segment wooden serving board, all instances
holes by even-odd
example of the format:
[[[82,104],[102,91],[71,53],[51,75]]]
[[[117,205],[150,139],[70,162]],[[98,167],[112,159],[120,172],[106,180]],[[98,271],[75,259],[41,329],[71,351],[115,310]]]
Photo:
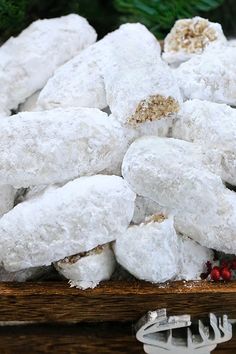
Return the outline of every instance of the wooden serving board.
[[[207,317],[208,313],[212,312],[218,315],[226,314],[232,319],[236,319],[236,282],[223,283],[197,282],[174,282],[160,286],[138,281],[129,282],[121,281],[110,281],[101,284],[97,289],[82,291],[74,288],[70,288],[66,282],[54,282],[0,283],[0,321],[10,321],[10,323],[4,323],[0,328],[0,354],[48,353],[69,354],[97,353],[106,354],[130,353],[143,354],[142,345],[135,339],[134,325],[147,311],[166,308],[169,315],[178,315],[189,314],[194,318],[199,319]],[[214,353],[223,354],[236,354],[236,335],[231,341],[218,347]]]

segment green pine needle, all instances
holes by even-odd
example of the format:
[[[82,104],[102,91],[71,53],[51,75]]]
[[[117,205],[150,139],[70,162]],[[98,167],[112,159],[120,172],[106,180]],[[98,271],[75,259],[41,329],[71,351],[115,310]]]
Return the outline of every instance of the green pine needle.
[[[4,0],[0,0],[0,33],[4,31],[6,31],[10,33],[12,33],[12,26],[17,32],[19,28],[21,29],[24,28],[25,24],[25,13],[30,0],[10,0],[12,1]]]
[[[127,21],[134,22],[140,22],[146,25],[156,36],[164,35],[173,25],[176,20],[182,18],[187,18],[195,16],[202,12],[207,12],[223,4],[224,0],[150,0],[113,0],[115,8],[121,13],[126,14],[121,17],[121,22]]]

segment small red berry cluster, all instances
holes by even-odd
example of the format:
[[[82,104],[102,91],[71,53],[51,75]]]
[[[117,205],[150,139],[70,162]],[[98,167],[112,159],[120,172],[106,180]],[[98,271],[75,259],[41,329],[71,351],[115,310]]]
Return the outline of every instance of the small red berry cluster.
[[[211,280],[216,282],[221,280],[221,279],[225,281],[229,281],[232,279],[233,273],[236,269],[236,259],[235,259],[231,261],[224,260],[220,261],[220,266],[213,266],[211,262],[209,260],[206,264],[206,272],[201,274],[202,279],[206,279],[208,278]]]

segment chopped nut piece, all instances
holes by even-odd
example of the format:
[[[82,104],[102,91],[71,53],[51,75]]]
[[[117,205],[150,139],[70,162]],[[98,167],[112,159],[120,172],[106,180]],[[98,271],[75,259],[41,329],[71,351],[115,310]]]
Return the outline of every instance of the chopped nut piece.
[[[146,218],[145,220],[145,224],[147,224],[153,222],[161,223],[166,219],[165,215],[161,213],[162,214],[155,214]]]
[[[187,60],[195,54],[201,54],[207,46],[212,43],[216,43],[225,44],[227,41],[224,35],[220,24],[211,22],[206,19],[199,17],[195,17],[191,19],[182,19],[177,21],[165,39],[164,44],[164,50],[163,57],[169,64],[179,63]]]
[[[134,214],[132,219],[132,223],[137,224],[139,224],[143,222],[146,218],[150,217],[150,215],[162,215],[165,217],[169,214],[167,210],[161,206],[156,202],[148,198],[141,196],[137,196],[135,202],[135,207]]]
[[[141,101],[136,109],[135,113],[128,119],[128,123],[132,125],[133,124],[137,125],[137,124],[146,122],[147,121],[151,121],[161,119],[179,111],[180,107],[178,102],[174,98],[170,97],[164,97],[160,95],[153,95],[146,99]]]

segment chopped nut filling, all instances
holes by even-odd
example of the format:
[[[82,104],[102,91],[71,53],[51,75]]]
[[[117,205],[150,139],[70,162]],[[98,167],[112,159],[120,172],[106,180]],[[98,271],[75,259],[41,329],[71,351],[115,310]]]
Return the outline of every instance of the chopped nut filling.
[[[146,217],[145,224],[147,224],[153,222],[155,222],[162,223],[166,218],[164,214],[160,213],[161,214],[155,214],[147,218]]]
[[[179,20],[173,28],[170,33],[168,37],[168,41],[166,44],[166,50],[171,51],[183,51],[187,53],[201,53],[202,51],[208,43],[217,40],[217,35],[215,30],[209,26],[209,20],[198,18],[200,19],[195,19]]]
[[[137,107],[135,113],[129,118],[128,123],[134,125],[146,122],[147,121],[152,121],[161,119],[179,111],[180,107],[178,102],[172,97],[165,97],[161,95],[153,95],[146,99],[141,101]]]
[[[91,250],[86,252],[82,252],[78,254],[66,257],[62,260],[58,262],[65,263],[70,263],[72,264],[77,262],[80,258],[96,254],[100,254],[103,250],[104,246],[102,244],[100,247],[100,245],[95,248]]]

